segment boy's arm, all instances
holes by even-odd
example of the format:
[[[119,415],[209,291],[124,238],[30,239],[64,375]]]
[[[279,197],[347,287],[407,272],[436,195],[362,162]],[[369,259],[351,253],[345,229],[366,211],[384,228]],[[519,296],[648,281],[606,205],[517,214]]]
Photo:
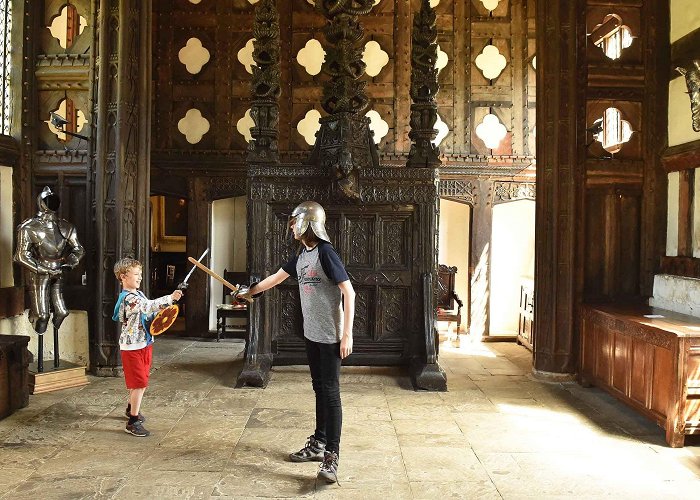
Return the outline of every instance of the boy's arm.
[[[127,296],[124,300],[126,310],[125,311],[126,315],[141,313],[148,315],[157,312],[162,308],[173,303],[173,295],[168,295],[152,300],[150,300],[139,294],[134,293]]]
[[[341,359],[343,359],[352,353],[353,343],[353,327],[355,308],[355,292],[350,281],[347,280],[337,284],[343,295],[343,312],[344,316],[343,329],[343,334],[340,346],[340,353]]]

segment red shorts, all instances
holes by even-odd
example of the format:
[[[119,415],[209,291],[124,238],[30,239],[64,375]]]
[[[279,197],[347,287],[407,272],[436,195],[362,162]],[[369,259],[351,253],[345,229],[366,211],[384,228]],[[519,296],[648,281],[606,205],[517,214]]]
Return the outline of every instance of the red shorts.
[[[122,350],[121,355],[124,374],[127,389],[136,389],[148,387],[149,375],[152,362],[152,343],[144,348],[136,350]]]

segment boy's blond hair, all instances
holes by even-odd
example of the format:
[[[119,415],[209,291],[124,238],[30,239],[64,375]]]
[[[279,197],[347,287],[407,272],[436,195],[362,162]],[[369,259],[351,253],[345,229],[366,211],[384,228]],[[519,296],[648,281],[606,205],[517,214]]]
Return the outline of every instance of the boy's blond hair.
[[[116,262],[114,266],[114,273],[117,279],[121,282],[123,276],[127,274],[132,268],[142,267],[142,264],[137,260],[129,257],[125,257]]]

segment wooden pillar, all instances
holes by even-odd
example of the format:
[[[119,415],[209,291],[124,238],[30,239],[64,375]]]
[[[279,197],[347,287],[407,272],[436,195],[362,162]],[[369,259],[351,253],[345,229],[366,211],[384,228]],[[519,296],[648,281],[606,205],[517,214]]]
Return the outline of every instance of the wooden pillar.
[[[118,324],[111,319],[114,304],[119,287],[113,272],[114,261],[126,256],[133,256],[143,263],[144,276],[148,277],[148,256],[150,228],[148,210],[150,186],[149,171],[150,132],[151,0],[99,0],[95,17],[95,41],[93,55],[93,99],[94,105],[91,153],[93,160],[90,171],[90,189],[92,193],[92,237],[95,243],[88,274],[88,284],[95,293],[95,302],[90,313],[90,327],[91,369],[97,375],[117,375],[121,370],[118,340],[119,336]]]
[[[470,230],[470,266],[469,271],[470,281],[469,335],[478,339],[489,335],[490,325],[490,302],[491,240],[493,217],[493,206],[491,193],[492,181],[480,180],[476,182],[477,191],[476,198],[477,202],[472,207],[472,220]]]
[[[187,255],[198,258],[209,245],[209,229],[211,225],[211,213],[208,192],[208,183],[206,178],[195,177],[189,179],[188,188],[189,205],[188,210],[188,234],[186,248]],[[209,321],[209,293],[208,278],[206,274],[201,272],[194,272],[190,279],[185,301],[185,313],[187,334],[197,336],[207,336]],[[209,254],[202,263],[209,266],[211,256]],[[214,270],[219,274],[223,270]]]
[[[537,157],[535,271],[535,332],[534,371],[555,374],[570,374],[576,370],[575,313],[581,280],[577,263],[577,232],[582,230],[576,222],[582,201],[584,152],[585,136],[581,141],[576,134],[585,134],[585,89],[586,73],[584,65],[586,42],[585,17],[585,0],[554,0],[550,2],[537,2],[537,88],[546,90],[538,93],[537,122]]]

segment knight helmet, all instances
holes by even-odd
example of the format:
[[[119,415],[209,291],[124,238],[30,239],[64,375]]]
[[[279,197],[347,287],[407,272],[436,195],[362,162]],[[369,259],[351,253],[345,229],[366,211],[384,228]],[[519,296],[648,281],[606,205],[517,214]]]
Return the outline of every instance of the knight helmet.
[[[319,203],[312,201],[305,201],[298,205],[293,211],[291,217],[295,219],[294,224],[297,234],[301,235],[305,233],[310,225],[314,234],[320,239],[329,242],[330,240],[325,228],[326,216],[325,211]]]

